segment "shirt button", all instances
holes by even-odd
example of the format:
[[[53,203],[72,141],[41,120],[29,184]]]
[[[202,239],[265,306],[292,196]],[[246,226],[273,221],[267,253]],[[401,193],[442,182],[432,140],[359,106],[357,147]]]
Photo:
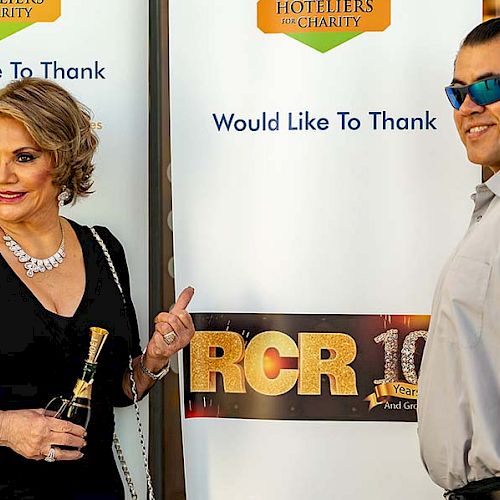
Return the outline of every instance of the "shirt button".
[[[482,218],[482,215],[478,215],[476,218],[476,222],[480,222]]]

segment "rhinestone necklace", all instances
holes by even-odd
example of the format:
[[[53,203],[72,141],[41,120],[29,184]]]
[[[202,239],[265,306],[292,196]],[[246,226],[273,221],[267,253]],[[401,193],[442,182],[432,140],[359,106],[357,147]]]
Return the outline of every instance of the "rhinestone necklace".
[[[43,273],[58,267],[63,261],[65,256],[64,247],[64,231],[60,222],[61,236],[61,242],[57,251],[52,255],[44,259],[40,259],[33,257],[26,253],[20,245],[9,235],[1,228],[4,233],[3,239],[6,245],[9,249],[17,258],[19,262],[24,264],[27,276],[31,278],[37,273]]]

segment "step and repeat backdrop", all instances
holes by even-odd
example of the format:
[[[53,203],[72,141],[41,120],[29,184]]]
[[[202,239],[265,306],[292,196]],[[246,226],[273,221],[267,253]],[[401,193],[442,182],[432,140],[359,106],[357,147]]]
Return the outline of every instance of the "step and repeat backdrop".
[[[87,0],[83,2],[68,0],[39,0],[35,1],[4,1],[0,3],[0,85],[4,85],[15,79],[32,76],[56,80],[93,111],[93,125],[101,141],[95,161],[94,194],[73,207],[64,209],[62,214],[82,224],[107,226],[121,240],[126,252],[131,276],[132,294],[138,315],[143,345],[149,336],[148,289],[148,236],[148,62],[148,4],[129,0]],[[133,409],[117,409],[117,428],[141,498],[145,498],[145,481]],[[147,422],[147,403],[141,403],[142,418]]]
[[[482,18],[482,0],[334,0],[214,0],[210,2],[170,0],[170,66],[175,277],[178,290],[190,284],[197,289],[192,305],[197,332],[182,361],[182,411],[187,497],[196,500],[284,500],[308,498],[344,500],[366,498],[422,500],[441,498],[441,491],[430,482],[420,462],[415,424],[419,365],[427,334],[433,290],[440,268],[465,229],[470,207],[469,194],[480,180],[480,169],[468,164],[454,127],[452,113],[442,88],[452,80],[453,62],[461,40]]]

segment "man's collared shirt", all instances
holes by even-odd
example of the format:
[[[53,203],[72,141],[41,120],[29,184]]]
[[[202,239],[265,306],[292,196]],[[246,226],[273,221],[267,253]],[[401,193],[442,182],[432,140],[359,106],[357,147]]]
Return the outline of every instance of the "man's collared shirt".
[[[422,459],[432,479],[439,485],[448,490],[457,489],[471,482],[500,475],[500,172],[479,186],[472,198],[475,204],[470,225],[464,237],[446,264],[439,279],[434,298],[429,336],[424,352],[419,380],[418,427]]]

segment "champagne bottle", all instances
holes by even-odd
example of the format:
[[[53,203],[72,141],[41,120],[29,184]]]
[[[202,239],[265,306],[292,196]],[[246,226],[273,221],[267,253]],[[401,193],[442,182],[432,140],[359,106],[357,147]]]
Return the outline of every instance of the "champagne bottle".
[[[72,422],[86,428],[90,419],[92,386],[97,366],[97,359],[101,351],[108,334],[107,330],[96,327],[90,327],[91,337],[88,356],[85,362],[82,375],[76,382],[71,399],[65,401],[55,417]]]

